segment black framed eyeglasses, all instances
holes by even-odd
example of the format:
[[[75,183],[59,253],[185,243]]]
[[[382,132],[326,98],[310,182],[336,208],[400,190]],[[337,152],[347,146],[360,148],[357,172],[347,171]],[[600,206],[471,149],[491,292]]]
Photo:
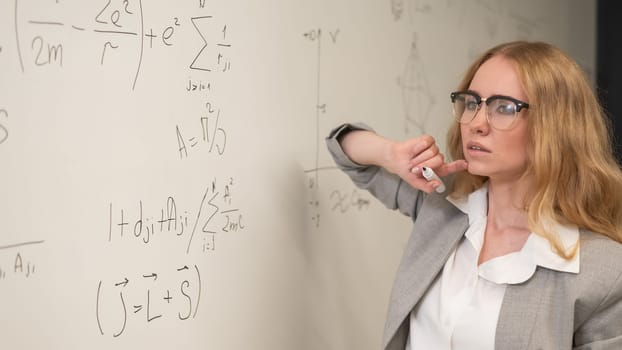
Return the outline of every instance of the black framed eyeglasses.
[[[483,98],[473,91],[457,91],[450,94],[453,107],[453,114],[457,121],[463,124],[468,124],[474,119],[481,107],[482,102],[486,103],[487,109],[486,118],[491,127],[501,130],[511,129],[515,124],[521,110],[529,108],[529,104],[509,96],[499,95],[493,95],[486,98]]]

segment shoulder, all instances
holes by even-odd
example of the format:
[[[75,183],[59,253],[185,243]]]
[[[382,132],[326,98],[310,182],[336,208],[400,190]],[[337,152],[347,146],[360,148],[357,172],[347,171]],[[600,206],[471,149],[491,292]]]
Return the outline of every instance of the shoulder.
[[[583,319],[589,317],[605,307],[617,304],[615,308],[620,313],[622,304],[622,245],[606,236],[581,229],[580,248],[580,272],[567,288],[572,288],[575,294],[574,302],[578,318]]]
[[[579,273],[560,272],[546,269],[539,269],[543,275],[548,276],[547,288],[554,300],[560,298],[558,302],[567,303],[567,306],[575,310],[578,323],[580,323],[591,315],[598,309],[610,298],[622,300],[622,245],[605,236],[592,232],[580,230],[580,249],[579,254],[580,264]]]
[[[601,234],[585,230],[580,230],[580,250],[579,254],[580,262],[580,271],[576,279],[578,289],[583,290],[589,295],[601,295],[610,291],[615,288],[622,289],[622,244],[619,243]]]
[[[610,276],[622,274],[622,244],[600,234],[585,230],[580,230],[580,253],[581,271],[592,273],[603,273]]]
[[[621,339],[622,331],[619,326],[619,321],[622,317],[622,244],[615,241],[603,235],[588,231],[582,230],[580,245],[580,263],[581,269],[572,287],[577,293],[573,303],[575,314],[575,342],[578,345],[593,343],[597,344],[604,343],[612,339]]]

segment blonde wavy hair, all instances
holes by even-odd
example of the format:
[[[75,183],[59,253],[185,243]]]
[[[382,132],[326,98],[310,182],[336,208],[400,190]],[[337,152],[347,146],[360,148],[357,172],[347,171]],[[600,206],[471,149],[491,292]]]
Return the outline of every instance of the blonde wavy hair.
[[[610,126],[587,78],[576,62],[559,49],[547,43],[516,41],[502,44],[488,50],[471,65],[457,90],[467,90],[476,72],[483,63],[494,56],[501,55],[511,61],[526,93],[530,106],[525,115],[528,121],[527,140],[528,166],[523,176],[531,180],[532,188],[525,201],[529,228],[549,241],[556,253],[566,259],[572,258],[577,250],[566,251],[559,238],[546,224],[549,218],[563,224],[570,224],[604,235],[622,244],[622,172],[614,157],[611,143]],[[486,177],[460,172],[454,179],[452,197],[463,197],[479,188],[487,181]],[[453,159],[464,159],[460,126],[456,121],[448,131],[448,152]]]

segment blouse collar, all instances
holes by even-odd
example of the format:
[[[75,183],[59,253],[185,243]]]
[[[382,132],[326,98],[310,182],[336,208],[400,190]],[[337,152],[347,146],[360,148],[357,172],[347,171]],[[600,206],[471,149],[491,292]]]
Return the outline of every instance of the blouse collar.
[[[527,281],[534,273],[537,266],[558,271],[572,273],[579,273],[580,260],[579,249],[571,260],[566,260],[555,253],[547,239],[537,234],[531,233],[523,247],[520,251],[495,258],[479,265],[480,276],[494,283],[518,284]],[[486,184],[466,197],[458,199],[447,197],[449,201],[468,216],[469,222],[469,230],[464,234],[479,255],[483,242],[487,216],[488,196],[488,182]],[[552,222],[547,227],[558,234],[561,241],[567,251],[577,244],[579,237],[579,231],[576,226],[568,225],[563,225],[557,222]]]

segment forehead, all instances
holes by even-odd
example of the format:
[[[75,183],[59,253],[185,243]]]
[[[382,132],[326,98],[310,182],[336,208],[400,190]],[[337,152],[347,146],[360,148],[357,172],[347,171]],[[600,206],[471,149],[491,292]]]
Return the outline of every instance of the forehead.
[[[502,56],[497,55],[486,61],[477,71],[469,86],[469,90],[473,90],[483,97],[487,97],[493,95],[504,95],[516,98],[528,102],[527,97],[522,87],[522,84],[517,74],[512,61]]]

